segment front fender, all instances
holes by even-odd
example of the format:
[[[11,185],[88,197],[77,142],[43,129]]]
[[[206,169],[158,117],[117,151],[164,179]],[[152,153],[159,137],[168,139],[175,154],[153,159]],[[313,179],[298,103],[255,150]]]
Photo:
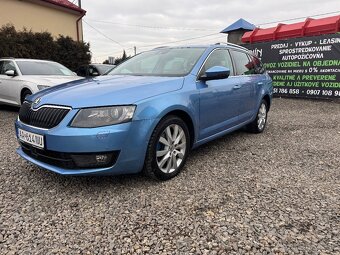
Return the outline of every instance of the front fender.
[[[36,84],[32,82],[28,81],[25,81],[18,92],[19,93],[18,98],[20,98],[22,91],[26,89],[30,90],[32,93],[32,95],[38,92],[39,91]],[[26,99],[30,100],[31,95]]]
[[[194,127],[195,139],[196,142],[198,131],[198,118],[195,116],[198,116],[199,102],[199,95],[191,92],[184,92],[183,90],[179,90],[166,94],[161,95],[151,98],[149,98],[137,103],[137,108],[135,113],[134,120],[153,120],[148,136],[148,140],[150,138],[153,131],[161,119],[170,113],[174,111],[181,111],[185,113],[190,117]]]

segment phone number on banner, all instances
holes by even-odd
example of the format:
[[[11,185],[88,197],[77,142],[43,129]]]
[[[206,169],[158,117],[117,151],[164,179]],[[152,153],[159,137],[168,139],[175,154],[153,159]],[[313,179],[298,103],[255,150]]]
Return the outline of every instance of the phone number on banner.
[[[274,88],[273,91],[274,94],[287,95],[297,95],[316,96],[324,96],[329,97],[333,96],[336,97],[340,97],[340,90],[333,90],[313,89],[299,89],[289,88]]]

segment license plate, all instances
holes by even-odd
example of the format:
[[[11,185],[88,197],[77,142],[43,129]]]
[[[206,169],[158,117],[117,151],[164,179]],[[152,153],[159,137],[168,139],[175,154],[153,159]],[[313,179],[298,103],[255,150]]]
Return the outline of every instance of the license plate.
[[[26,131],[21,129],[18,129],[18,134],[19,140],[25,143],[27,143],[38,148],[43,149],[44,149],[44,136]]]

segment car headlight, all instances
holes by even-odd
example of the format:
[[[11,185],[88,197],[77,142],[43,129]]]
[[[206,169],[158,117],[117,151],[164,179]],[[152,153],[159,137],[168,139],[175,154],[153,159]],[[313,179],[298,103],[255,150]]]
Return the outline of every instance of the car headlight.
[[[77,114],[71,123],[71,127],[77,127],[88,128],[105,126],[117,124],[124,123],[131,121],[135,110],[136,106],[132,105],[128,105],[126,106],[116,106],[108,107],[88,108],[79,110]]]
[[[49,88],[51,86],[43,85],[37,85],[37,86],[39,90],[39,91],[45,89]]]

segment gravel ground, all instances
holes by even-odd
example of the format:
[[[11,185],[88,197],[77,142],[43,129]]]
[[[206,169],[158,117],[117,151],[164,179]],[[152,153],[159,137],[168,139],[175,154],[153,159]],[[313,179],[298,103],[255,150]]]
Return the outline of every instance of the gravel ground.
[[[156,182],[141,176],[97,177],[64,177],[38,168],[19,158],[14,151],[17,145],[12,126],[18,112],[11,108],[0,106],[0,184],[0,254],[340,254],[340,102],[335,102],[283,99],[274,99],[266,132],[257,136],[239,131],[203,146],[192,152],[182,173],[174,179],[167,182]]]

